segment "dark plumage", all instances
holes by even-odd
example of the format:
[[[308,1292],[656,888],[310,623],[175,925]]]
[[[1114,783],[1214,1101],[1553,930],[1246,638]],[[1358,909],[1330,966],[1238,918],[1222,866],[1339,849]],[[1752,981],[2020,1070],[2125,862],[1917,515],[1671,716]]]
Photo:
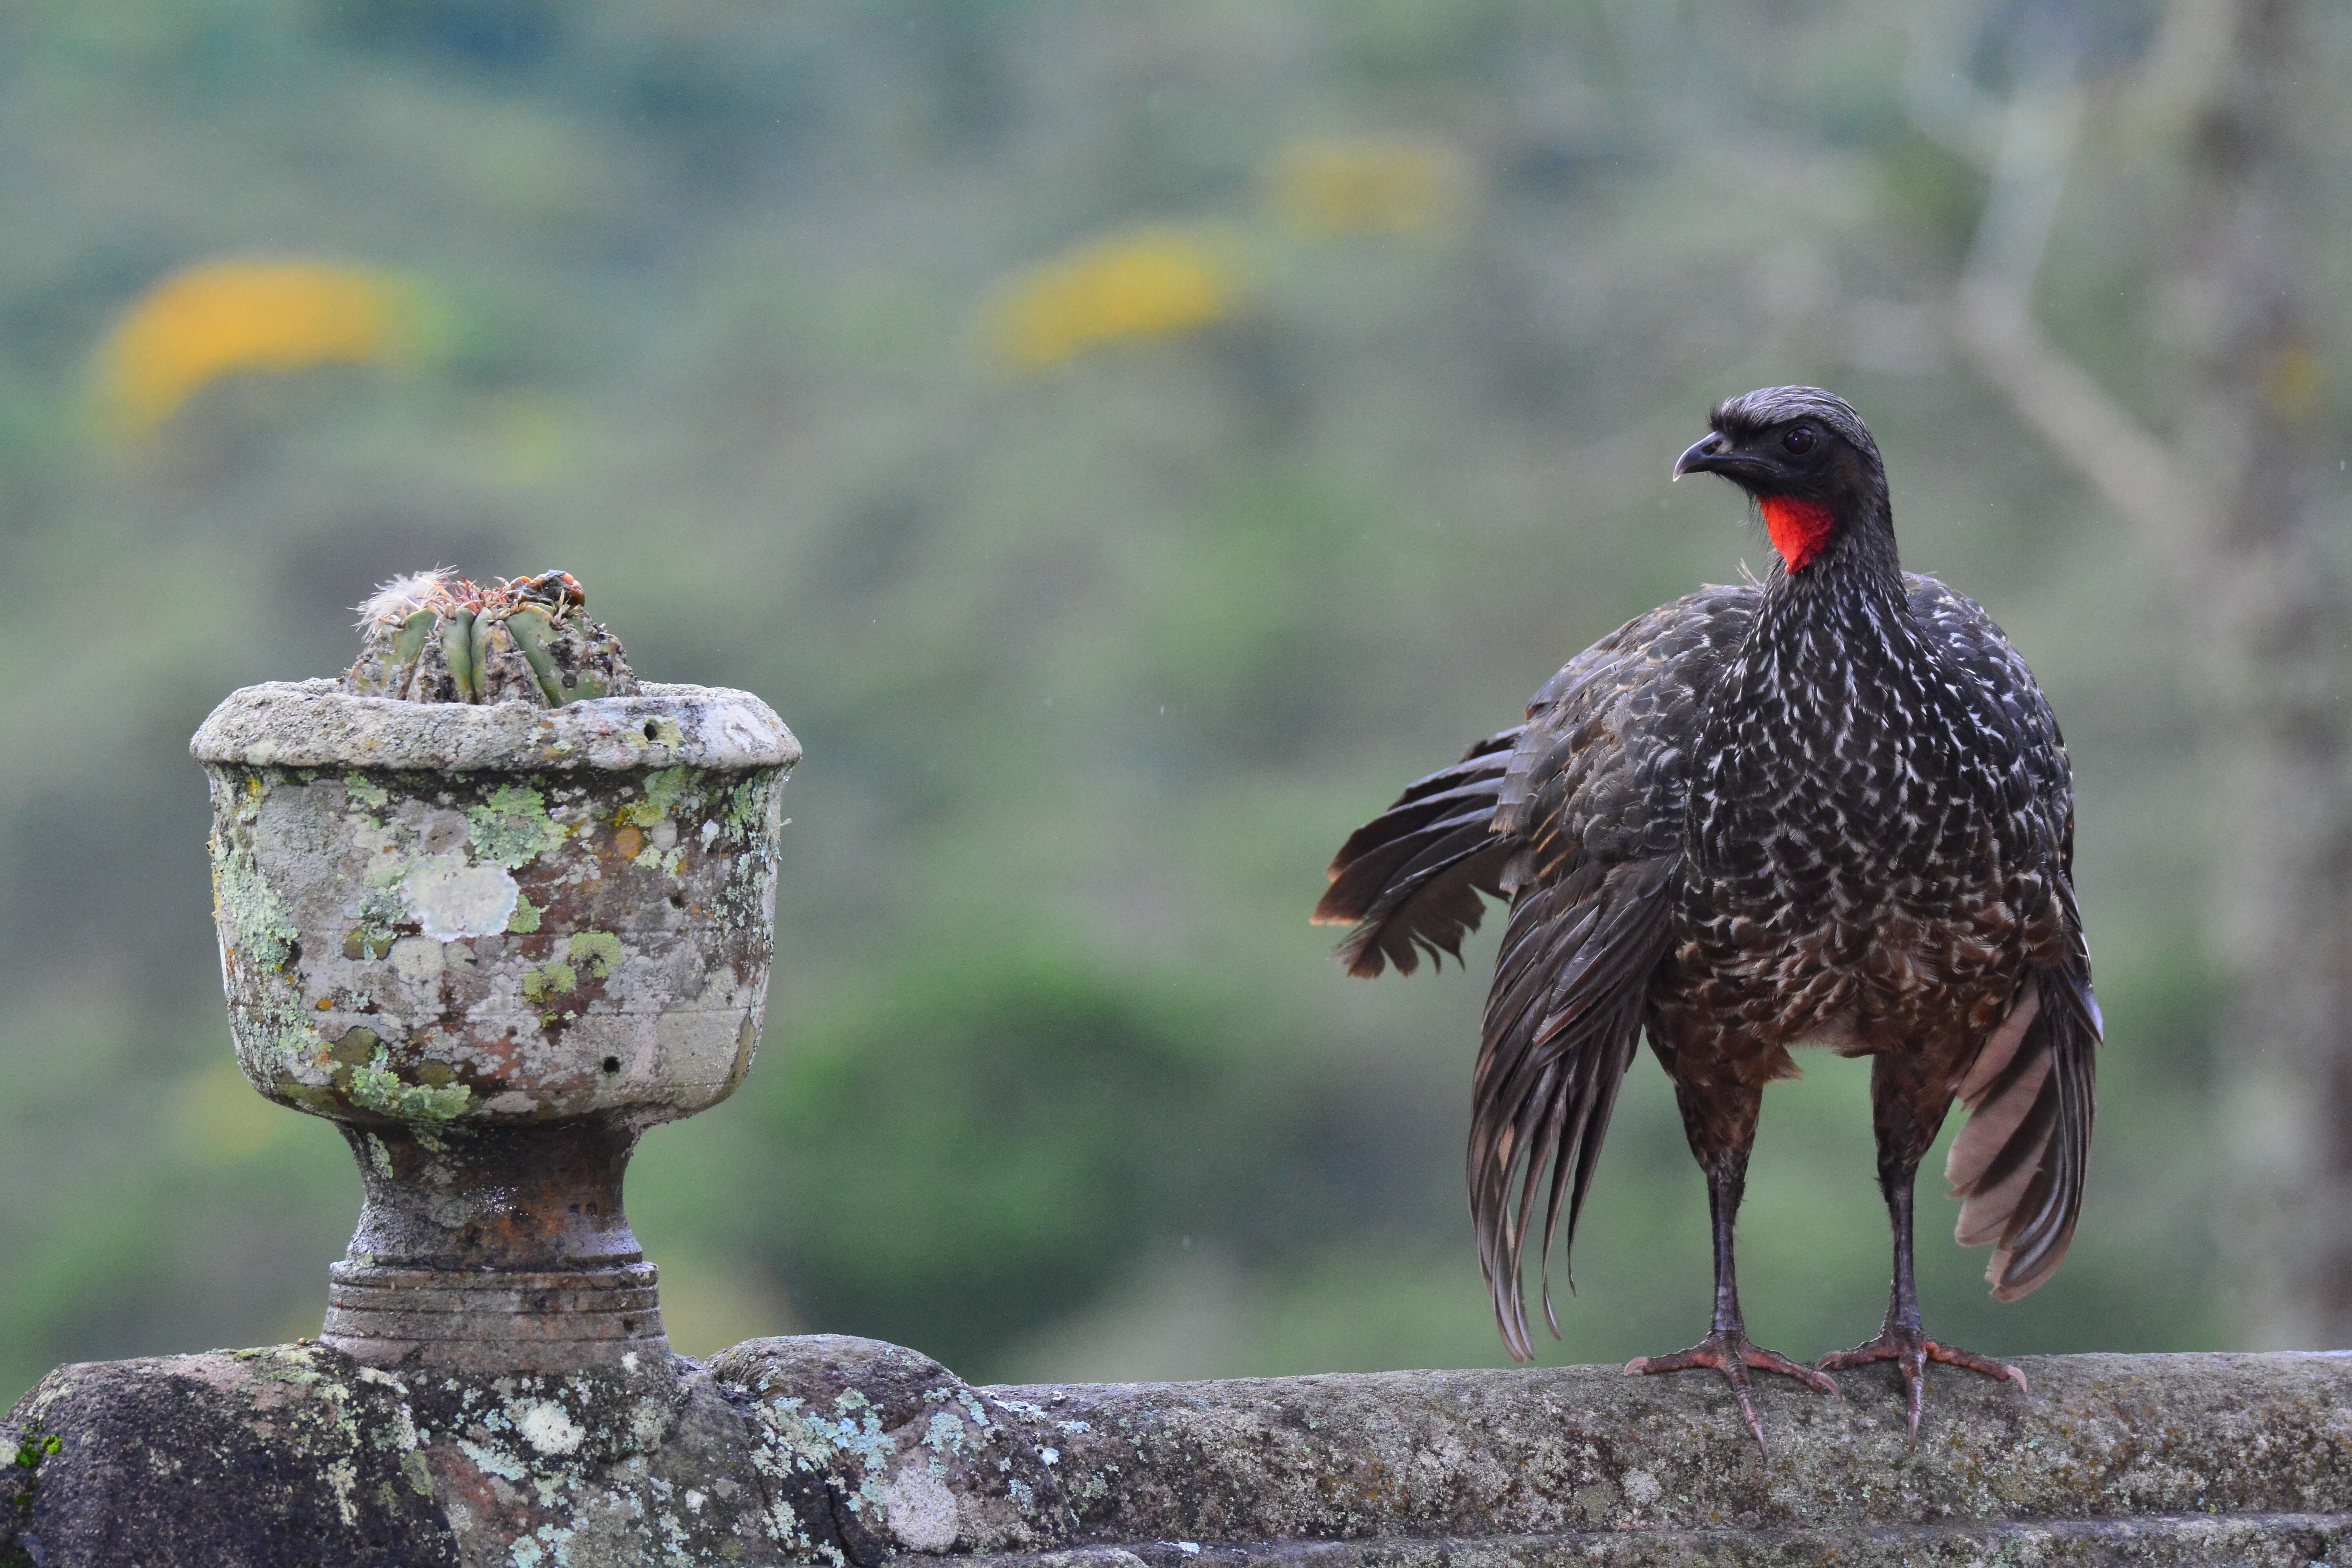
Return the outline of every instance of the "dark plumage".
[[[1467,1174],[1482,1261],[1504,1339],[1516,1358],[1530,1356],[1520,1263],[1540,1194],[1546,1261],[1562,1212],[1571,1244],[1618,1088],[1644,1035],[1674,1083],[1691,1146],[1710,1184],[1717,1286],[1710,1334],[1690,1351],[1633,1362],[1628,1373],[1707,1365],[1729,1377],[1760,1445],[1747,1372],[1778,1371],[1835,1392],[1832,1379],[1747,1342],[1736,1294],[1732,1234],[1763,1087],[1795,1071],[1790,1048],[1810,1043],[1871,1058],[1879,1177],[1895,1234],[1895,1284],[1881,1335],[1822,1367],[1895,1360],[1904,1373],[1915,1440],[1927,1360],[2024,1382],[2015,1369],[1926,1339],[1912,1284],[1911,1210],[1915,1173],[1956,1098],[1972,1113],[1948,1163],[1962,1244],[1995,1246],[1988,1277],[2000,1300],[2021,1297],[2054,1271],[2074,1231],[2091,1132],[2093,1056],[2101,1031],[2072,886],[2072,782],[2060,730],[2025,664],[1980,607],[1933,579],[1900,572],[1881,456],[1853,409],[1821,389],[1783,386],[1726,402],[1675,471],[1722,473],[1755,499],[1781,558],[1764,584],[1706,588],[1633,620],[1576,658],[1537,695],[1522,725],[1477,742],[1458,763],[1420,781],[1341,848],[1316,920],[1354,925],[1339,950],[1351,974],[1414,969],[1420,952],[1454,954],[1489,894],[1510,902],[1475,1079]]]

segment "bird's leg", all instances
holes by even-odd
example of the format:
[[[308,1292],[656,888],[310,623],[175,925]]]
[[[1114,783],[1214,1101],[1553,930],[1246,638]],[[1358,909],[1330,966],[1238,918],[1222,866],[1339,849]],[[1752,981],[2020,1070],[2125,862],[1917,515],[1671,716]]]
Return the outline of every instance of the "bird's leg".
[[[1939,1362],[2015,1383],[2021,1391],[2029,1387],[2024,1373],[2015,1366],[1927,1339],[1921,1324],[1914,1273],[1914,1192],[1917,1167],[1948,1106],[1948,1094],[1935,1100],[1932,1118],[1916,1083],[1883,1053],[1874,1059],[1873,1086],[1879,1141],[1879,1177],[1893,1231],[1894,1273],[1888,1309],[1880,1334],[1868,1343],[1824,1356],[1818,1365],[1826,1370],[1843,1370],[1882,1361],[1896,1362],[1905,1382],[1910,1441],[1916,1447],[1924,1399],[1927,1363]]]
[[[1750,1343],[1745,1334],[1737,1286],[1734,1239],[1736,1216],[1743,1194],[1748,1147],[1744,1139],[1736,1149],[1700,1153],[1707,1172],[1714,1244],[1715,1299],[1710,1332],[1691,1348],[1666,1355],[1638,1357],[1625,1365],[1628,1376],[1705,1367],[1720,1371],[1731,1384],[1749,1429],[1762,1451],[1767,1451],[1761,1421],[1751,1397],[1749,1370],[1780,1373],[1833,1395],[1840,1392],[1835,1382],[1825,1373]],[[1747,1120],[1747,1131],[1752,1139],[1753,1110]]]

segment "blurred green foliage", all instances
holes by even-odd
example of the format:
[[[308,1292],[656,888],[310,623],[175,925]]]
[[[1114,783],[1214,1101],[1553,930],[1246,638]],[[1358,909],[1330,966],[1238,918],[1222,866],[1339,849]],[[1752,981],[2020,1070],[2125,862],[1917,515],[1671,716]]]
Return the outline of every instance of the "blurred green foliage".
[[[835,1021],[814,1027],[776,1071],[758,1127],[780,1192],[793,1194],[770,1251],[804,1311],[822,1319],[871,1323],[882,1337],[929,1340],[945,1357],[983,1360],[996,1345],[1049,1324],[1097,1282],[1204,1205],[1217,1152],[1234,1153],[1233,1096],[1222,1091],[1216,1013],[1073,964],[1067,955],[960,953],[951,967],[911,963],[872,994],[850,999]]]
[[[0,15],[0,1398],[57,1362],[287,1339],[314,1330],[358,1189],[334,1133],[240,1091],[229,1063],[205,901],[203,790],[184,738],[232,687],[337,670],[352,656],[348,606],[399,570],[572,571],[645,677],[745,686],[772,701],[808,748],[790,790],[776,972],[761,1065],[736,1101],[646,1139],[629,1193],[682,1349],[791,1329],[877,1333],[939,1353],[972,1377],[1193,1375],[1501,1362],[1466,1234],[1459,1153],[1490,931],[1463,973],[1346,983],[1306,920],[1330,851],[1404,784],[1502,725],[1563,659],[1633,613],[1762,557],[1730,493],[1664,482],[1714,398],[1776,381],[1826,382],[1862,406],[1889,455],[1906,559],[1985,601],[2033,661],[2066,724],[2080,784],[2081,883],[2112,1035],[2085,1227],[2064,1272],[2025,1304],[1996,1309],[1927,1200],[1921,1286],[1937,1331],[1986,1351],[2191,1349],[2231,1342],[2218,1226],[2210,910],[2229,851],[2195,661],[2157,565],[1949,356],[1937,328],[1981,195],[1973,172],[1911,128],[1900,81],[1913,8],[1887,3],[1096,4],[963,0],[779,6],[745,0],[55,0]],[[226,376],[147,442],[111,440],[92,416],[99,345],[144,289],[221,258],[319,258],[410,278],[431,307],[433,349],[414,363]],[[1743,1286],[1759,1340],[1808,1356],[1867,1336],[1885,1283],[1863,1067],[1823,1056],[1769,1099],[1744,1230]],[[1633,1069],[1561,1307],[1567,1360],[1620,1359],[1695,1338],[1707,1306],[1704,1196],[1659,1073]],[[992,356],[987,311],[1011,280],[1091,239],[1162,223],[1212,226],[1234,244],[1241,304],[1186,336],[1101,344],[1032,375]],[[2103,374],[2152,401],[2179,372],[2133,247],[2162,188],[2104,131],[2052,263]],[[1265,172],[1311,138],[1422,147],[1415,168],[1462,171],[1444,222],[1366,234],[1284,221]]]

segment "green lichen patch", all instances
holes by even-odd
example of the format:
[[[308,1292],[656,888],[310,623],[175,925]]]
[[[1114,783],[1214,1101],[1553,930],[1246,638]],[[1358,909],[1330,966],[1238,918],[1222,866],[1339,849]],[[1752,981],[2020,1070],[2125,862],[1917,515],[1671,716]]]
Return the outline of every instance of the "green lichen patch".
[[[396,938],[392,932],[363,925],[354,928],[346,934],[341,949],[344,958],[353,961],[369,961],[381,960],[388,955]]]
[[[262,1078],[277,1078],[319,1060],[322,1041],[316,1026],[317,1013],[304,1006],[299,991],[283,975],[272,975],[246,992],[232,991],[236,1005],[247,1009],[244,1032],[239,1037],[239,1058],[249,1074]]]
[[[771,775],[758,774],[737,785],[726,794],[725,826],[734,835],[755,843],[764,836],[775,783]]]
[[[249,851],[240,847],[223,848],[215,837],[214,882],[216,919],[226,927],[237,952],[268,970],[282,970],[292,955],[299,934],[289,910],[256,868]]]
[[[387,1052],[378,1049],[368,1065],[350,1069],[348,1094],[354,1105],[404,1121],[447,1121],[463,1114],[474,1101],[471,1090],[458,1083],[409,1085],[390,1068]]]
[[[478,859],[513,870],[562,845],[568,830],[549,816],[541,793],[527,786],[501,784],[483,805],[468,809],[471,847]]]
[[[541,1002],[551,996],[570,993],[577,989],[578,973],[572,964],[560,961],[553,961],[526,973],[521,984],[525,997],[533,1002]]]
[[[11,1485],[15,1515],[6,1541],[0,1541],[0,1564],[12,1568],[15,1561],[29,1563],[32,1560],[15,1550],[16,1536],[29,1521],[34,1504],[38,1469],[44,1460],[60,1452],[64,1440],[57,1434],[42,1434],[29,1428],[23,1431],[5,1479]]]
[[[388,805],[391,798],[389,793],[383,786],[370,780],[362,773],[355,771],[347,773],[344,780],[344,790],[348,800],[379,810]]]
[[[346,933],[342,945],[343,957],[355,961],[373,961],[387,957],[394,944],[402,935],[414,934],[418,928],[397,885],[405,867],[398,856],[380,855],[368,866],[366,879],[371,886],[361,900],[360,923]],[[379,878],[378,871],[388,865],[389,879]]]
[[[536,932],[541,928],[542,910],[532,904],[527,896],[519,892],[515,910],[509,918],[506,928],[509,932],[516,934],[529,934]]]
[[[670,816],[691,784],[693,770],[683,765],[649,773],[644,782],[644,797],[620,807],[613,819],[615,826],[647,828]]]
[[[608,978],[614,969],[624,961],[625,953],[618,937],[611,932],[589,931],[573,934],[568,940],[568,955],[573,963],[587,970],[591,978],[598,980]]]
[[[355,1026],[345,1033],[327,1053],[327,1058],[342,1066],[357,1068],[373,1063],[383,1049],[383,1043],[375,1032],[364,1026]]]

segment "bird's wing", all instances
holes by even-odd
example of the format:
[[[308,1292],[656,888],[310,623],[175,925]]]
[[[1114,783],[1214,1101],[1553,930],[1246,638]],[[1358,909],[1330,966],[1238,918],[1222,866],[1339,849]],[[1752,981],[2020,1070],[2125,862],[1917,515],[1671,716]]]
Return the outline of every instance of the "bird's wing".
[[[1931,578],[1907,578],[1913,611],[1971,681],[1979,722],[2000,729],[2013,760],[2007,791],[2020,815],[2038,829],[2046,864],[2032,869],[2039,907],[2020,910],[2034,934],[2032,969],[2008,1018],[1987,1040],[1958,1091],[1971,1116],[1947,1158],[1951,1194],[1964,1200],[1955,1236],[1962,1246],[1994,1245],[1987,1274],[1996,1298],[2010,1301],[2029,1293],[2054,1272],[2070,1244],[2081,1206],[2095,1113],[2095,1065],[2103,1030],[2071,877],[2074,828],[2071,772],[2058,723],[2021,657],[1979,605]]]
[[[1499,876],[1509,847],[1491,831],[1507,764],[1525,726],[1517,726],[1475,743],[1457,763],[1414,783],[1382,815],[1350,836],[1328,868],[1329,887],[1311,917],[1315,923],[1354,924],[1338,952],[1351,975],[1374,976],[1391,962],[1400,973],[1412,973],[1424,951],[1437,963],[1443,952],[1460,960],[1460,942],[1479,925],[1484,908],[1480,894],[1502,897]]]
[[[1666,949],[1670,890],[1679,871],[1689,760],[1706,693],[1751,625],[1758,589],[1710,587],[1638,618],[1578,657],[1538,695],[1504,771],[1494,833],[1510,850],[1499,881],[1515,898],[1485,1015],[1467,1171],[1481,1260],[1505,1342],[1517,1359],[1532,1358],[1520,1279],[1537,1188],[1546,1185],[1544,1307],[1556,1336],[1548,1277],[1549,1252],[1565,1198],[1570,1247],[1621,1081],[1639,1046],[1648,979]]]
[[[1975,749],[1979,755],[2008,755],[2011,760],[2009,793],[2051,837],[2061,874],[2072,876],[2074,807],[2069,759],[2058,721],[2024,659],[1979,605],[1935,579],[1906,573],[1905,580],[1913,614],[1948,660],[1969,679],[1969,688],[1963,694],[1985,731]]]

